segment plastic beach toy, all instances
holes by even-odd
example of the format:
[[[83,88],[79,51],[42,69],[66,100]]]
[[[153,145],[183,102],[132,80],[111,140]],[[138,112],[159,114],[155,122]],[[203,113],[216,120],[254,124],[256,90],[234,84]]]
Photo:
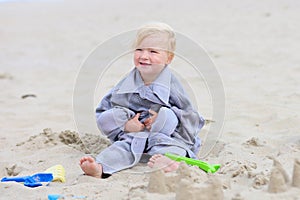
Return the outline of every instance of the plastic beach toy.
[[[5,177],[1,179],[1,182],[13,181],[18,182],[24,182],[24,185],[28,187],[35,187],[42,186],[42,182],[50,182],[53,180],[53,176],[52,173],[38,173],[31,176],[13,177]]]
[[[183,156],[179,156],[174,154],[168,153],[166,153],[165,156],[171,159],[179,162],[184,161],[186,164],[198,166],[198,167],[206,172],[211,173],[215,173],[220,167],[220,165],[218,164],[211,165],[203,161],[190,158],[185,157]]]
[[[48,200],[57,200],[61,198],[65,199],[63,198],[65,197],[59,194],[49,194],[48,196]]]
[[[45,172],[50,173],[54,174],[53,175],[53,180],[51,181],[56,181],[64,183],[65,182],[66,182],[65,174],[65,170],[63,166],[61,165],[55,165],[51,167],[46,170]]]

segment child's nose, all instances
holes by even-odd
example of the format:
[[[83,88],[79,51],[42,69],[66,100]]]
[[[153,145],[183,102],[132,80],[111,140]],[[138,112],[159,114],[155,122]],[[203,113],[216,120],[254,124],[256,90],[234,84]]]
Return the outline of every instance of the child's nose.
[[[146,59],[150,58],[149,57],[149,52],[147,50],[143,50],[145,51],[142,51],[141,58]]]

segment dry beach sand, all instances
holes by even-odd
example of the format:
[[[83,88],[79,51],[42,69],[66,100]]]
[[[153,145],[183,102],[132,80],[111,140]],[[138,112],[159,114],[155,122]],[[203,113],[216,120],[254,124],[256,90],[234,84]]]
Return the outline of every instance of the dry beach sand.
[[[45,171],[49,167],[58,164],[63,165],[66,171],[66,183],[52,182],[47,186],[29,188],[14,182],[0,183],[0,199],[47,199],[47,194],[60,194],[66,199],[182,199],[230,199],[235,200],[258,199],[300,199],[300,78],[300,25],[300,2],[295,0],[240,1],[236,0],[222,1],[150,1],[133,1],[59,0],[30,1],[0,1],[0,104],[1,108],[0,123],[0,177],[9,176],[23,176]],[[73,105],[74,86],[83,61],[97,45],[122,32],[132,30],[149,21],[162,21],[168,23],[177,31],[186,35],[205,48],[215,65],[222,79],[225,93],[226,113],[222,134],[212,152],[201,159],[208,162],[221,164],[219,171],[214,174],[208,174],[196,168],[182,163],[176,172],[164,174],[159,170],[152,170],[143,164],[116,174],[104,180],[84,176],[78,164],[80,158],[87,154],[95,155],[109,144],[96,128],[94,122],[87,121],[87,130],[79,130],[74,118]],[[199,135],[204,136],[210,133],[209,125],[215,123],[211,113],[212,106],[207,88],[192,87],[195,85],[203,85],[198,75],[191,73],[181,65],[179,59],[174,62],[174,67],[179,66],[178,71],[193,89],[200,113],[210,121]],[[100,85],[95,91],[93,108],[105,92],[118,81],[131,66],[130,56],[118,61],[107,72]]]

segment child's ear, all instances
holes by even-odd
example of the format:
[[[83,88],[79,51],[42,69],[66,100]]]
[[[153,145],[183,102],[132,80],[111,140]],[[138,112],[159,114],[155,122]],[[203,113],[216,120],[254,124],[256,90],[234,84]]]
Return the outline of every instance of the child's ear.
[[[170,64],[172,61],[174,57],[174,54],[172,53],[168,53],[168,59],[166,64]]]

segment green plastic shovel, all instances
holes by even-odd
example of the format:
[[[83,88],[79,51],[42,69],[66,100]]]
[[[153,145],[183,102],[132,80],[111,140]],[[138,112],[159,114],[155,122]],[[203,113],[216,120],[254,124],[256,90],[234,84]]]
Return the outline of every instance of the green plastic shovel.
[[[214,173],[220,168],[220,164],[217,164],[211,165],[203,161],[190,158],[169,153],[166,153],[165,156],[175,161],[182,162],[180,161],[184,161],[186,164],[191,165],[197,166],[201,169],[208,173]]]

